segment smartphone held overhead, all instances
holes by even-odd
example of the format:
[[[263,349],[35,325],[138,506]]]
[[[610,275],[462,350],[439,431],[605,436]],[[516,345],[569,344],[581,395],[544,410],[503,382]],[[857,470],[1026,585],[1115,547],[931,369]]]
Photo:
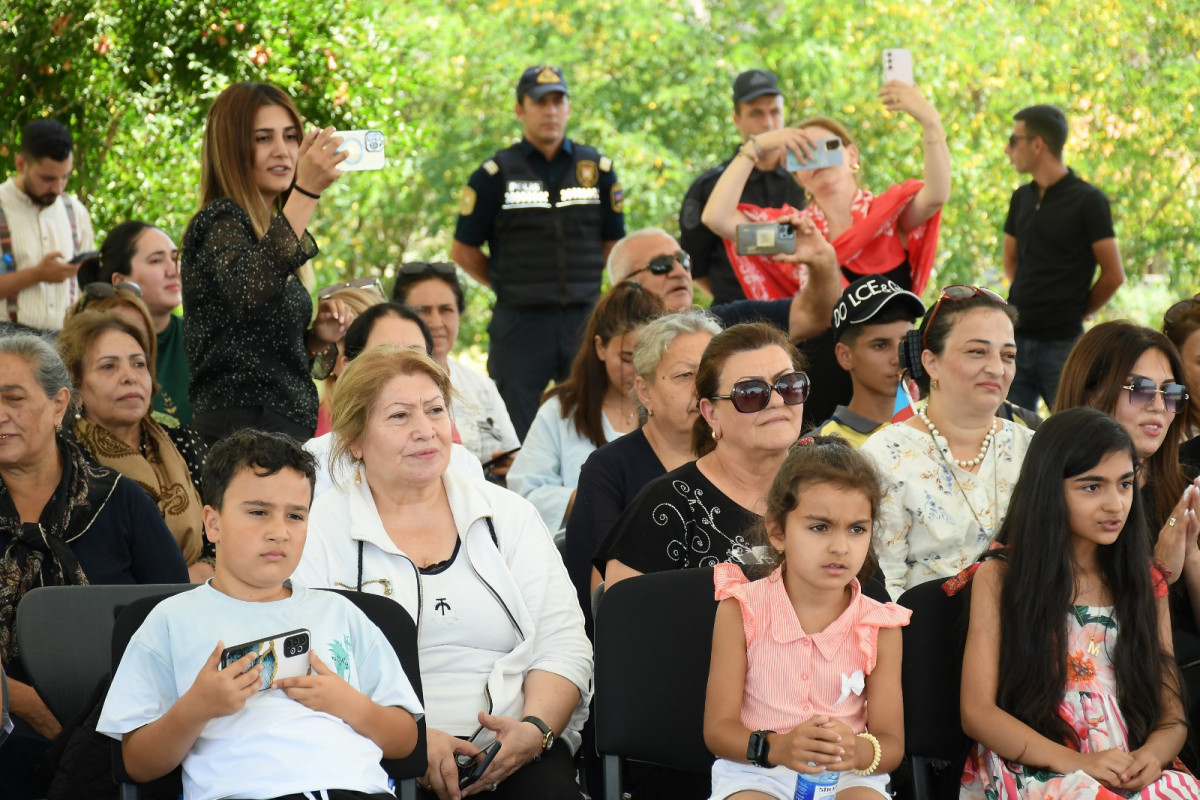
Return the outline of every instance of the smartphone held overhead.
[[[915,86],[913,74],[913,60],[911,51],[904,49],[884,49],[883,54],[883,83],[894,80]]]
[[[755,255],[794,254],[796,246],[796,233],[793,225],[773,222],[738,224],[736,231],[736,252],[740,255]]]
[[[383,169],[385,165],[385,139],[381,131],[370,129],[361,130],[336,131],[334,135],[343,138],[337,152],[348,152],[348,157],[337,165],[341,171],[370,171]]]
[[[842,140],[837,137],[828,137],[817,140],[813,145],[813,157],[811,161],[802,162],[789,148],[787,152],[786,169],[790,172],[806,171],[841,165],[844,159]]]

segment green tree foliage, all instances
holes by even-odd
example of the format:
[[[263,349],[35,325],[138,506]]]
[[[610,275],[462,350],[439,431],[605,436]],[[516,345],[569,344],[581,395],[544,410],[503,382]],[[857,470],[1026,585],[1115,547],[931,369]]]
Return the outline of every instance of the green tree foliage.
[[[780,75],[789,120],[821,114],[844,120],[861,144],[864,185],[876,190],[921,172],[920,129],[884,111],[877,100],[882,49],[906,46],[914,52],[916,79],[942,113],[954,162],[954,191],[946,210],[934,286],[960,281],[1000,285],[1000,239],[1009,196],[1019,181],[1002,152],[1015,110],[1036,101],[1060,104],[1072,120],[1067,162],[1110,195],[1128,273],[1161,272],[1173,294],[1200,285],[1200,234],[1193,223],[1200,191],[1196,162],[1200,4],[1197,0],[1032,0],[998,3],[939,0],[856,0],[839,4],[806,0],[347,0],[302,5],[269,0],[0,0],[1,167],[8,168],[21,126],[30,118],[52,114],[73,128],[78,144],[76,189],[91,206],[99,231],[132,216],[156,221],[178,237],[196,206],[200,133],[211,97],[233,80],[271,80],[286,87],[313,123],[382,129],[388,137],[389,168],[381,173],[347,175],[330,191],[313,226],[322,250],[317,273],[327,281],[391,268],[402,260],[447,258],[459,188],[479,162],[520,135],[513,112],[515,79],[529,63],[552,62],[564,66],[574,105],[568,135],[597,146],[614,159],[626,192],[628,227],[659,225],[675,231],[681,195],[700,172],[730,154],[737,138],[730,119],[730,81],[740,70],[763,65]],[[478,341],[488,315],[471,314],[462,338]],[[480,288],[471,292],[472,310],[485,310],[490,294]]]

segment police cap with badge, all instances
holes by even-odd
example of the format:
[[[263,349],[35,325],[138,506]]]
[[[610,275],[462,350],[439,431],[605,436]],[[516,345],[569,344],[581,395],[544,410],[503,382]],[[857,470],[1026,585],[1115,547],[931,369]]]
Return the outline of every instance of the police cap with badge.
[[[522,74],[518,82],[516,92],[518,103],[526,96],[535,101],[552,92],[559,92],[569,96],[562,69],[558,67],[547,65],[539,65],[527,68]]]

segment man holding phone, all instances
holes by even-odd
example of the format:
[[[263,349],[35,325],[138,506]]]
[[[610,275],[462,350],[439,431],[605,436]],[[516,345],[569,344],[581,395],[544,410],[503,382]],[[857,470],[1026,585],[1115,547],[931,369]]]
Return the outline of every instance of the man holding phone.
[[[698,177],[686,193],[680,214],[681,245],[692,257],[692,274],[696,284],[713,296],[716,305],[746,298],[726,253],[723,240],[701,222],[702,212],[720,175],[737,154],[736,150],[731,157]],[[766,70],[754,69],[739,74],[733,84],[733,121],[741,136],[741,144],[758,135],[785,127],[783,99],[774,74]],[[758,162],[742,193],[742,202],[764,207],[781,207],[786,204],[800,210],[806,203],[804,191],[784,168],[781,152],[775,152]]]
[[[1005,151],[1015,170],[1033,179],[1013,192],[1004,228],[1003,263],[1005,274],[1011,283],[1009,301],[1020,312],[1015,332],[1018,351],[1016,374],[1009,392],[1009,400],[1026,409],[1037,409],[1039,394],[1053,409],[1063,363],[1082,331],[1083,318],[1101,309],[1125,280],[1108,198],[1065,166],[1061,156],[1068,132],[1067,118],[1057,106],[1035,105],[1018,111]]]
[[[79,255],[94,249],[94,238],[90,216],[78,199],[64,192],[73,168],[73,137],[63,125],[51,119],[38,119],[26,125],[15,163],[17,174],[0,186],[0,321],[39,333],[56,332],[61,329],[66,312],[78,297],[79,291],[75,278],[80,262]]]
[[[525,437],[549,380],[565,380],[578,349],[581,332],[600,293],[601,278],[608,252],[624,234],[623,193],[610,160],[592,148],[564,137],[572,108],[561,68],[546,65],[526,68],[518,82],[515,113],[523,126],[523,139],[486,160],[472,175],[461,194],[451,257],[465,272],[497,293],[491,324],[488,369],[504,401],[519,439]]]

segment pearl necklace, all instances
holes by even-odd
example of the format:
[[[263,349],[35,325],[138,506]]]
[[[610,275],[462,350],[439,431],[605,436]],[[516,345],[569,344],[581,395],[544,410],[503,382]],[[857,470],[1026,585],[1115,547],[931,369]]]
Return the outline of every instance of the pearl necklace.
[[[992,427],[985,436],[976,457],[969,460],[963,460],[955,459],[955,463],[964,470],[969,470],[981,464],[994,439],[997,428],[997,423],[994,419]],[[940,432],[927,415],[926,409],[922,406],[917,413],[935,440],[940,436]],[[953,458],[948,446],[943,450]]]

